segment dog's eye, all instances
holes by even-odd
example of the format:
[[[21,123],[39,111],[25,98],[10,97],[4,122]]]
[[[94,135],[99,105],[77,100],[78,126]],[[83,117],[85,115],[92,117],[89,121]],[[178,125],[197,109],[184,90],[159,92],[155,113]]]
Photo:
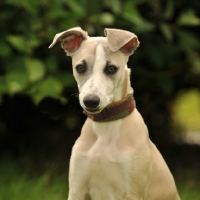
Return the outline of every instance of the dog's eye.
[[[117,72],[118,68],[116,66],[112,65],[108,66],[104,69],[104,71],[105,73],[109,75],[115,74]]]
[[[86,66],[82,64],[80,64],[76,66],[76,71],[79,73],[84,73],[86,70]]]

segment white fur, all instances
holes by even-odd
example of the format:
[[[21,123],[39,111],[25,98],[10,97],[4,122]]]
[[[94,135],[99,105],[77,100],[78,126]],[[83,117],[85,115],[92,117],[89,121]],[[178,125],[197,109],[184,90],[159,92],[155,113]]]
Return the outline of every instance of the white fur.
[[[81,92],[80,93],[79,97],[81,106],[85,109],[87,109],[86,108],[83,102],[84,97],[89,94],[95,94],[99,96],[101,100],[99,105],[98,108],[100,112],[106,105],[107,105],[112,101],[113,97],[113,85],[111,81],[109,80],[107,80],[107,78],[103,73],[103,68],[105,67],[106,63],[106,58],[104,50],[101,44],[101,43],[97,45],[96,50],[92,72],[90,76],[83,86],[81,88],[79,92]],[[109,82],[109,84],[103,84],[107,82]]]

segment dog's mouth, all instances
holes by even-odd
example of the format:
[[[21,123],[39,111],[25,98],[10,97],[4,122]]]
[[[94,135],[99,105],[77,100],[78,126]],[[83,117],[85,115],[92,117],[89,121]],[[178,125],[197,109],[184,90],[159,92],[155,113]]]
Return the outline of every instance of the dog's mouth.
[[[87,108],[85,108],[84,111],[90,114],[97,114],[101,112],[103,110],[101,109]]]

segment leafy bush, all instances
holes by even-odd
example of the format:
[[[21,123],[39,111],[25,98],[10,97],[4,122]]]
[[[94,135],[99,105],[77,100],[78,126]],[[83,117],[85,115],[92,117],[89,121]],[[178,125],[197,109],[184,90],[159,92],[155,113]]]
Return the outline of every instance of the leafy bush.
[[[124,29],[134,32],[138,35],[141,45],[134,55],[130,58],[129,65],[132,69],[132,83],[136,92],[136,99],[138,107],[145,119],[149,127],[152,138],[164,130],[169,133],[171,128],[170,114],[171,116],[170,104],[180,91],[191,88],[200,88],[200,59],[199,55],[200,51],[200,36],[197,34],[200,29],[199,8],[198,1],[194,0],[188,1],[184,0],[180,2],[175,0],[163,1],[156,0],[152,1],[144,0],[113,0],[109,1],[105,0],[98,0],[94,1],[84,0],[67,0],[53,1],[45,0],[41,1],[29,0],[8,0],[0,2],[0,22],[1,26],[0,49],[0,54],[1,58],[0,65],[0,103],[5,95],[25,94],[31,98],[33,102],[37,105],[43,100],[48,97],[58,99],[62,104],[66,104],[70,97],[65,88],[72,88],[77,91],[76,85],[72,75],[70,58],[67,58],[58,45],[49,51],[48,47],[56,33],[72,27],[79,26],[88,31],[89,35],[103,35],[103,31],[104,27],[112,27]],[[163,136],[160,140],[166,141],[168,136]]]

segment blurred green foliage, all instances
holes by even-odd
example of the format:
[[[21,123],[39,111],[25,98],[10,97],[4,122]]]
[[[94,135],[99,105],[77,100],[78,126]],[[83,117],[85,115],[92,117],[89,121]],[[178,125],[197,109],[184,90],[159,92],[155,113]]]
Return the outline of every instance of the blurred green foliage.
[[[31,98],[35,105],[39,104],[47,97],[58,99],[62,104],[66,104],[71,97],[70,97],[65,88],[76,88],[71,69],[71,60],[66,57],[59,45],[49,51],[48,47],[55,34],[76,26],[80,26],[87,31],[91,36],[102,35],[105,27],[111,27],[123,29],[131,31],[137,34],[141,43],[140,47],[130,59],[129,65],[132,69],[132,83],[136,92],[136,100],[140,111],[146,120],[150,130],[156,129],[160,130],[166,127],[170,127],[170,104],[180,91],[191,88],[195,88],[200,89],[200,35],[198,34],[200,30],[200,3],[195,0],[185,0],[181,1],[171,0],[166,1],[162,0],[109,0],[98,0],[94,1],[84,0],[43,0],[39,1],[31,0],[4,0],[0,2],[0,58],[0,103],[2,102],[5,95],[25,94]]]
[[[136,65],[135,68],[136,73],[145,72],[139,78],[144,80],[139,84],[149,85],[142,76],[156,80],[153,84],[165,93],[169,95],[174,93],[178,88],[176,88],[176,76],[182,74],[186,76],[189,75],[193,81],[200,73],[200,59],[199,55],[200,45],[200,39],[197,30],[199,30],[200,20],[198,15],[198,9],[196,1],[182,1],[181,3],[173,0],[165,1],[152,0],[154,1],[140,0],[134,1],[128,0],[124,1],[116,0],[109,1],[67,0],[53,1],[45,0],[40,1],[30,0],[9,0],[1,2],[0,20],[1,28],[0,46],[1,64],[1,76],[0,99],[4,93],[13,94],[21,92],[25,93],[31,96],[37,104],[44,98],[48,96],[60,99],[64,87],[69,87],[75,84],[72,80],[68,78],[71,73],[66,69],[60,70],[58,58],[65,54],[57,48],[49,51],[48,46],[56,33],[72,27],[79,26],[88,31],[90,35],[102,35],[104,27],[113,27],[127,29],[134,32],[138,35],[141,42],[141,47],[136,54],[134,61],[130,62]],[[67,59],[62,63],[67,68],[70,63]],[[182,88],[187,87],[184,83],[184,77],[182,77]],[[144,64],[141,60],[148,61]]]
[[[196,131],[198,134],[198,130],[200,130],[200,120],[199,122],[200,116],[200,92],[196,90],[190,90],[190,91],[180,94],[178,98],[176,100],[174,107],[175,107],[173,116],[176,123],[180,123],[180,126],[187,131],[190,132]],[[195,141],[198,142],[198,141],[199,140]]]

